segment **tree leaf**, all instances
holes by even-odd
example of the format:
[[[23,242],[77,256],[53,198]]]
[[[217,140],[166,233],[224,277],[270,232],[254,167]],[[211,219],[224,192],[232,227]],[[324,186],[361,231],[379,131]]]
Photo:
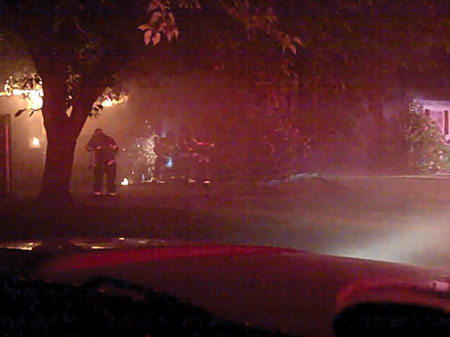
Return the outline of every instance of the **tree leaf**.
[[[295,45],[291,44],[290,43],[289,48],[294,55],[296,55],[296,49]]]
[[[157,3],[154,1],[153,1],[149,4],[148,9],[149,13],[151,11],[153,11],[159,7],[158,3]]]
[[[297,37],[293,37],[293,41],[299,45],[299,46],[303,46],[304,45],[303,41],[299,38]]]
[[[152,34],[152,30],[147,30],[144,34],[144,39],[145,45],[148,45],[150,42]]]
[[[153,45],[155,45],[159,43],[160,41],[161,35],[159,32],[157,33],[153,36],[152,41]]]
[[[28,109],[21,109],[17,111],[14,115],[15,117],[19,117],[23,112],[27,110]]]
[[[174,13],[169,12],[168,15],[169,21],[173,26],[175,23],[175,18],[173,14]]]
[[[153,23],[157,22],[162,16],[162,13],[160,12],[154,12],[152,16],[151,17],[150,22]]]
[[[150,25],[146,24],[142,24],[138,26],[138,29],[142,31],[145,31],[152,28]]]

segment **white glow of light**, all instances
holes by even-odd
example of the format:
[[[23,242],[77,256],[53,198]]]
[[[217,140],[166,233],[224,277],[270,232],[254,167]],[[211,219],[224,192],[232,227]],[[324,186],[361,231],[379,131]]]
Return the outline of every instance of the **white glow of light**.
[[[30,109],[37,110],[42,108],[43,100],[43,96],[44,96],[42,87],[38,86],[37,85],[37,89],[12,89],[8,88],[8,85],[5,85],[5,92],[1,94],[3,95],[10,96],[21,96],[27,100],[28,102],[28,108]]]
[[[42,97],[43,95],[42,90],[30,90],[28,95],[27,97],[29,104],[29,108],[37,110],[38,109],[42,108],[43,103],[43,99]]]
[[[104,98],[101,102],[101,105],[104,107],[112,107],[112,106],[124,103],[129,99],[127,98],[129,97],[125,96],[122,99],[122,97],[117,100],[118,99],[108,97]]]
[[[126,186],[129,185],[129,180],[126,178],[125,177],[121,183],[122,186]]]
[[[9,83],[5,83],[3,88],[4,92],[0,92],[0,96],[21,96],[28,101],[28,108],[34,110],[38,110],[42,108],[44,92],[43,94],[42,84],[36,84],[35,89],[22,89],[12,88]],[[104,107],[111,107],[117,105],[122,104],[128,101],[128,96],[124,95],[118,99],[109,97],[102,98],[104,99],[99,102]]]
[[[336,247],[329,249],[325,249],[324,253],[338,256],[358,258],[407,264],[414,265],[428,265],[426,258],[430,251],[439,251],[439,247],[443,245],[442,240],[443,235],[436,227],[440,220],[436,218],[430,224],[424,223],[419,223],[412,221],[408,222],[408,228],[400,227],[373,239],[371,244],[366,242],[353,247],[345,246]]]
[[[41,241],[36,241],[38,242],[12,242],[0,243],[0,248],[3,249],[14,249],[21,250],[30,251],[39,246],[43,244],[42,243]]]
[[[113,104],[113,100],[109,99],[111,98],[107,98],[101,102],[102,106],[105,107],[111,107]]]
[[[91,249],[95,250],[99,250],[106,249],[106,247],[104,246],[94,245],[90,247]]]
[[[31,143],[31,147],[35,148],[39,148],[41,144],[40,143],[39,139],[36,137],[32,137]]]

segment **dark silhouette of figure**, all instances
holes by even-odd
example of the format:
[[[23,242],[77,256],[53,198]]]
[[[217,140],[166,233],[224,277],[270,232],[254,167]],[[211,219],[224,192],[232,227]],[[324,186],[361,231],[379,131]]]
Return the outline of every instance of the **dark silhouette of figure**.
[[[97,128],[86,146],[86,151],[95,151],[94,178],[94,195],[101,195],[102,191],[104,175],[107,177],[107,184],[108,194],[113,197],[116,193],[115,179],[116,175],[117,165],[115,157],[118,152],[118,147],[114,139],[104,133],[101,129]]]
[[[153,175],[153,178],[156,182],[161,183],[165,182],[164,172],[167,162],[172,158],[175,146],[172,142],[171,136],[170,138],[168,134],[168,137],[164,137],[159,139],[155,145],[154,151],[157,156],[155,163],[155,167]]]

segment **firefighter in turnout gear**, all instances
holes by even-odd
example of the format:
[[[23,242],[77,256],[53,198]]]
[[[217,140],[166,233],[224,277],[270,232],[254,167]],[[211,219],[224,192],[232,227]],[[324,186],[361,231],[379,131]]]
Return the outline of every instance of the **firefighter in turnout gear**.
[[[117,165],[115,157],[118,152],[118,147],[114,139],[104,133],[101,129],[97,128],[86,146],[86,151],[95,151],[94,178],[94,195],[101,195],[102,191],[104,175],[106,175],[107,181],[107,188],[109,196],[114,196],[116,192],[115,180],[116,176]]]

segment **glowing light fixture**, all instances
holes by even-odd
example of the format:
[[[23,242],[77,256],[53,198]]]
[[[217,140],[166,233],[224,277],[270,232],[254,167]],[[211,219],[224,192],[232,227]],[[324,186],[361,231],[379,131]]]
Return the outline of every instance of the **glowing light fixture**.
[[[129,185],[129,180],[126,178],[125,177],[121,183],[122,186],[126,186]]]

